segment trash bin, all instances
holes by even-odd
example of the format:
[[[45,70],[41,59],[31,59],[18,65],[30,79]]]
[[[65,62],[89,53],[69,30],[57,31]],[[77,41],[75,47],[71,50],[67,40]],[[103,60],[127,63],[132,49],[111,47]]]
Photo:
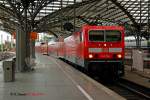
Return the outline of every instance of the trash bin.
[[[4,81],[7,82],[11,82],[15,80],[15,70],[13,65],[13,61],[5,61],[3,62],[3,66],[4,76],[3,74],[4,78]]]

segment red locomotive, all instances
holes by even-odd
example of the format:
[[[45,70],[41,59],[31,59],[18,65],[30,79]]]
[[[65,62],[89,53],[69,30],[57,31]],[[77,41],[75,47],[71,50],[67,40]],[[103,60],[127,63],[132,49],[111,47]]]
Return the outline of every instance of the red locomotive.
[[[96,26],[84,25],[80,31],[76,32],[75,32],[70,36],[64,39],[64,41],[62,40],[54,44],[50,45],[49,46],[49,54],[54,53],[59,57],[60,57],[81,67],[88,71],[88,72],[97,73],[104,77],[104,78],[108,77],[108,79],[111,75],[111,78],[116,78],[124,75],[124,67],[123,63],[124,57],[124,28],[121,26]]]

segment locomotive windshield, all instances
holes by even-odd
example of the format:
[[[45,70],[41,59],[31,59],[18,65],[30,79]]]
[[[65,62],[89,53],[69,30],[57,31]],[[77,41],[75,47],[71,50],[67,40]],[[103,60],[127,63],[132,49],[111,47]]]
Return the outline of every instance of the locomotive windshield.
[[[114,41],[121,41],[121,32],[116,30],[107,30],[106,32],[105,30],[106,40],[107,42]]]
[[[105,42],[103,41],[110,42],[115,41],[113,42],[117,41],[115,42],[120,41],[121,41],[121,32],[116,30],[90,30],[89,33],[89,39],[90,41],[94,41],[99,42],[97,41],[101,42]]]
[[[89,32],[89,40],[92,41],[104,41],[104,31],[98,30],[92,30],[90,31]]]

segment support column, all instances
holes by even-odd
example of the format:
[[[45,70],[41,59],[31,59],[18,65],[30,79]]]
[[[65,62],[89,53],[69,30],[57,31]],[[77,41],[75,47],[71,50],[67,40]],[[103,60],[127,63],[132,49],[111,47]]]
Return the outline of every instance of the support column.
[[[35,40],[32,40],[31,45],[31,50],[32,56],[31,54],[32,58],[36,58],[35,53]]]
[[[3,35],[1,33],[1,52],[3,52]]]
[[[74,33],[76,29],[76,7],[75,5],[74,7],[74,12],[73,10],[74,14]],[[74,0],[74,6],[75,4],[76,2],[76,0]]]
[[[13,36],[11,34],[11,50],[13,47],[14,41],[13,40]]]
[[[16,31],[16,70],[19,71],[23,72],[26,66],[25,60],[26,56],[26,37],[25,39],[26,35],[25,32],[22,31],[21,28],[18,27]]]

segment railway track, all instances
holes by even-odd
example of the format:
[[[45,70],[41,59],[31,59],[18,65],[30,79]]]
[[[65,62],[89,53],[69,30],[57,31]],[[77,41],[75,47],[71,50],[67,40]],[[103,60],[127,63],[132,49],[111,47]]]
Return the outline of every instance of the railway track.
[[[137,84],[124,79],[120,79],[120,80],[117,84],[121,87],[122,87],[136,94],[141,97],[145,100],[150,100],[150,89],[143,86]]]
[[[112,83],[114,84],[100,82],[98,79],[98,81],[110,89],[114,91],[128,100],[150,100],[150,89],[139,85],[135,83],[133,83],[124,79],[120,79],[118,82]]]

